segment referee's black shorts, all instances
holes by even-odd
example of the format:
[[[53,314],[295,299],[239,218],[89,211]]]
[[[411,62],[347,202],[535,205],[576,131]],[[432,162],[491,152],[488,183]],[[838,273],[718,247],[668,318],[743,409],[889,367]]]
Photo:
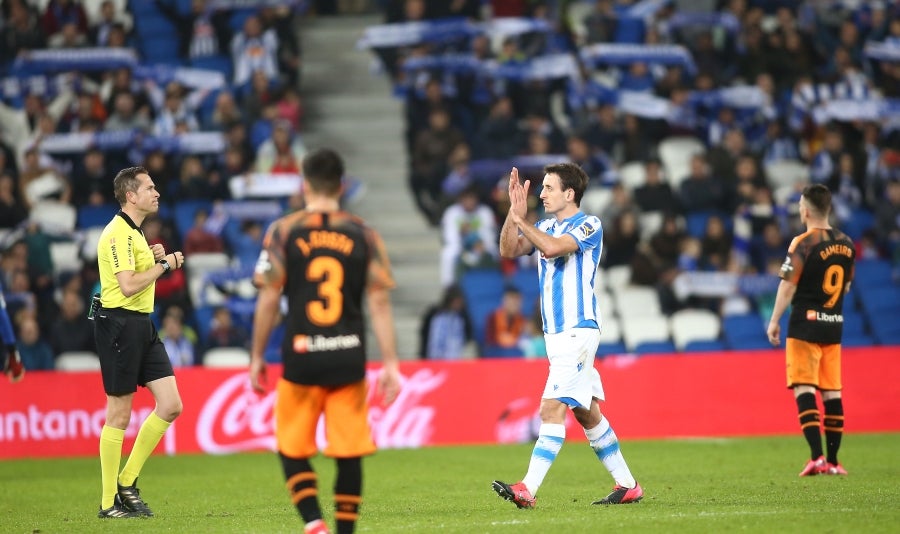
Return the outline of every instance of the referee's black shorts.
[[[151,381],[174,375],[173,368],[155,327],[149,315],[119,308],[100,308],[95,315],[95,339],[101,366],[101,371],[105,392],[110,395],[120,395],[134,393],[139,385],[144,386]]]

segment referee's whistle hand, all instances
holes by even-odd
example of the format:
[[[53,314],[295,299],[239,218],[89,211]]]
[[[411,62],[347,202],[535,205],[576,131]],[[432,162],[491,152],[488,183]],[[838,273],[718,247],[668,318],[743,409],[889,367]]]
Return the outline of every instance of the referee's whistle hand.
[[[159,261],[163,259],[166,255],[165,250],[162,244],[155,244],[151,246],[154,257],[154,261]]]

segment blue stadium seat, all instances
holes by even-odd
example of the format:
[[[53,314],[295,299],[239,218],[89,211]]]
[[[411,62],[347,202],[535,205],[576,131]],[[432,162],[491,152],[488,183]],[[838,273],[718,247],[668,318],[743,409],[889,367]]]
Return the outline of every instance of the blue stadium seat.
[[[519,269],[510,276],[508,283],[515,287],[521,292],[523,299],[523,312],[526,316],[530,316],[540,296],[540,291],[537,270],[533,268]]]
[[[153,0],[129,0],[128,5],[130,11],[137,23],[145,16],[151,15],[161,15],[161,13]]]
[[[459,281],[459,285],[465,295],[467,300],[480,299],[486,297],[492,300],[499,301],[505,285],[505,280],[503,274],[497,269],[472,269],[463,273]]]
[[[841,224],[841,228],[852,240],[858,240],[861,236],[863,232],[871,228],[875,225],[874,213],[866,209],[857,209],[852,214],[850,218]]]
[[[865,335],[865,321],[862,315],[856,312],[851,311],[845,307],[843,315],[844,319],[843,326],[843,334],[845,338],[848,336]]]
[[[724,351],[728,349],[724,341],[718,340],[700,340],[696,341],[692,341],[687,343],[684,348],[684,352],[705,352]]]
[[[152,63],[162,63],[172,65],[179,65],[183,63],[180,53],[178,40],[171,35],[162,35],[144,38],[140,40],[139,48],[141,55],[145,61]]]
[[[892,315],[896,318],[900,311],[900,286],[893,285],[860,288],[859,294],[860,303],[865,314],[871,323],[877,316]]]
[[[508,358],[523,357],[523,353],[521,349],[517,348],[505,348],[493,345],[486,345],[482,351],[481,356],[483,358]]]
[[[193,225],[194,218],[197,210],[202,208],[211,211],[212,207],[212,200],[204,199],[200,200],[185,200],[177,202],[174,206],[173,213],[173,220],[176,230],[182,238]]]
[[[705,234],[707,223],[710,218],[714,216],[718,216],[722,220],[723,224],[727,231],[731,231],[733,225],[732,216],[724,213],[701,211],[703,212],[694,212],[686,214],[685,219],[685,229],[688,234],[695,237],[700,238]]]
[[[869,322],[872,333],[879,344],[887,345],[900,344],[900,320],[898,320],[898,311],[891,313],[879,313],[869,317]]]
[[[140,19],[136,20],[135,29],[137,35],[141,40],[165,37],[178,43],[177,30],[170,20],[163,15],[147,13],[142,15]]]
[[[624,343],[620,341],[620,342],[611,343],[607,344],[600,344],[597,351],[596,356],[603,356],[615,354],[622,354],[629,353]]]
[[[886,260],[859,260],[855,265],[852,287],[861,288],[883,286],[887,286],[892,284],[892,270],[890,262]]]
[[[647,342],[636,344],[634,352],[637,354],[667,354],[677,352],[673,342],[669,341],[654,341],[652,342]]]
[[[842,339],[842,345],[846,347],[864,347],[876,345],[876,341],[873,337],[863,333],[848,335],[845,333]]]
[[[86,205],[78,207],[77,212],[76,227],[80,229],[101,226],[106,226],[119,210],[119,206],[112,204],[98,206]]]
[[[753,349],[767,347],[771,347],[768,341],[766,334],[765,325],[759,315],[755,314],[743,314],[723,317],[722,328],[725,343],[729,348],[736,349]]]
[[[194,311],[194,320],[196,325],[198,336],[203,343],[208,337],[215,308],[211,306],[197,306]]]

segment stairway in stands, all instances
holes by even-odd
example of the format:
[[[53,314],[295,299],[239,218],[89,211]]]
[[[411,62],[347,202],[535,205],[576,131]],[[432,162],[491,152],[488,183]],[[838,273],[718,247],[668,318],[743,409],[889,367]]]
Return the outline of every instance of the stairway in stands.
[[[354,47],[365,27],[381,23],[382,17],[374,15],[308,18],[301,23],[303,60],[301,88],[305,106],[304,141],[308,148],[328,146],[339,151],[345,158],[348,174],[360,178],[367,188],[360,199],[350,209],[364,218],[384,237],[399,287],[392,293],[398,338],[398,351],[401,359],[418,358],[418,326],[425,309],[440,297],[438,266],[440,233],[426,224],[416,209],[406,184],[407,155],[403,145],[403,101],[393,98],[387,77],[371,73],[372,53]],[[380,358],[370,335],[370,360]]]

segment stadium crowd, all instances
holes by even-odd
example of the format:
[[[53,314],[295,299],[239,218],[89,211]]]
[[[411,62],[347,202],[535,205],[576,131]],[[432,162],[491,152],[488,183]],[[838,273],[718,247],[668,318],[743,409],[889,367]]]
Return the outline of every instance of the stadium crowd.
[[[621,307],[630,305],[617,292],[623,285],[654,288],[661,314],[669,316],[687,308],[707,309],[719,316],[757,316],[754,342],[743,346],[765,345],[762,321],[768,319],[777,280],[775,277],[792,237],[800,232],[795,201],[808,182],[827,184],[835,199],[835,224],[855,239],[861,260],[900,266],[900,7],[897,2],[861,1],[723,0],[705,2],[597,0],[595,2],[495,1],[441,3],[406,0],[387,13],[386,24],[370,28],[359,43],[375,53],[398,96],[405,101],[410,190],[425,220],[442,229],[441,283],[451,289],[461,283],[464,297],[484,301],[486,294],[466,272],[499,269],[504,280],[489,276],[487,285],[513,283],[512,274],[533,267],[499,259],[495,233],[506,214],[506,176],[513,165],[539,186],[542,165],[566,160],[580,164],[592,178],[583,209],[602,218],[606,244],[603,268],[611,273],[601,290]],[[501,288],[487,294],[491,303],[468,302],[466,323],[473,323],[483,353],[498,354],[477,333],[501,299]],[[898,331],[877,332],[862,326],[852,343],[896,342]],[[613,287],[612,272],[625,273],[625,284]],[[521,312],[527,317],[533,304],[527,298]]]
[[[296,21],[308,8],[303,1],[264,2],[219,0],[9,0],[0,9],[0,277],[26,369],[52,369],[61,353],[94,352],[93,329],[85,310],[97,286],[96,238],[119,208],[112,196],[112,178],[121,167],[140,165],[148,169],[162,195],[160,214],[142,225],[147,240],[198,258],[193,272],[175,271],[157,283],[155,321],[175,366],[200,364],[206,350],[217,347],[244,347],[249,344],[247,309],[230,306],[232,278],[221,280],[218,300],[200,298],[206,268],[211,266],[245,275],[258,256],[266,222],[298,204],[300,195],[284,196],[234,183],[234,176],[259,176],[262,184],[284,181],[297,190],[300,160],[306,151],[301,138],[304,108],[300,90],[300,45]]]

